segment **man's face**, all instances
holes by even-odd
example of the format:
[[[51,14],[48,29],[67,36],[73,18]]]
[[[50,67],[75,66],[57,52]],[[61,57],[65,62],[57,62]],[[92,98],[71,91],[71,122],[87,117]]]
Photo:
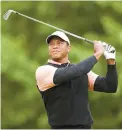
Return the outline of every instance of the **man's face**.
[[[70,47],[67,42],[58,37],[54,37],[54,38],[50,40],[49,47],[49,57],[50,55],[51,59],[56,60],[60,60],[68,56],[68,52],[70,51]]]

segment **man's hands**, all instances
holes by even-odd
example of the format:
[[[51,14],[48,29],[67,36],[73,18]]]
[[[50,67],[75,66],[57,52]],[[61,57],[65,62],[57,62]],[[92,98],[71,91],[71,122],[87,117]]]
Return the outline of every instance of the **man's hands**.
[[[115,64],[116,52],[115,48],[112,46],[104,42],[103,41],[104,50],[105,48],[104,55],[107,61],[107,64],[112,65],[114,65]]]
[[[115,64],[116,52],[115,48],[112,46],[104,42],[98,41],[94,41],[94,56],[96,57],[97,61],[103,53],[106,59],[108,64]]]
[[[104,50],[103,43],[101,41],[94,41],[94,56],[96,57],[97,61],[104,52]]]
[[[102,42],[105,50],[104,53],[104,55],[107,60],[110,59],[114,59],[115,61],[116,52],[115,48],[112,46],[104,42]]]

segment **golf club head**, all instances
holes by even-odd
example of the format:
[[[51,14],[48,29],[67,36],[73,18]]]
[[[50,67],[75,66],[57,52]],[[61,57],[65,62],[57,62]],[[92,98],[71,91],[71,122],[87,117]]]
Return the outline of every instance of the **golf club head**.
[[[11,14],[11,13],[15,11],[12,10],[8,10],[3,16],[4,19],[7,20]]]

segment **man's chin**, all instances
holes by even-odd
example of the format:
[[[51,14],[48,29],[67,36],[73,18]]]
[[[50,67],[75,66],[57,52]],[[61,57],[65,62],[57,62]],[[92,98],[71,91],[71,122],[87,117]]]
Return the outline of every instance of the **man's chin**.
[[[50,58],[53,59],[51,60],[57,61],[61,59],[61,57],[59,56],[54,56]]]
[[[51,59],[57,61],[61,59],[62,58],[56,57],[54,57]]]

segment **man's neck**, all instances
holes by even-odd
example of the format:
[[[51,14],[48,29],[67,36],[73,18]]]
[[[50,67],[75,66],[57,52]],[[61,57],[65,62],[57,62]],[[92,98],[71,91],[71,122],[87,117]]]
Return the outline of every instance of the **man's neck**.
[[[53,61],[63,64],[63,63],[67,63],[68,61],[68,57],[67,59],[63,59],[59,60],[52,59]]]
[[[57,60],[59,59],[52,59],[48,60],[50,63],[50,61],[60,64],[69,63],[71,62],[67,59],[69,58],[64,58],[66,59]]]

